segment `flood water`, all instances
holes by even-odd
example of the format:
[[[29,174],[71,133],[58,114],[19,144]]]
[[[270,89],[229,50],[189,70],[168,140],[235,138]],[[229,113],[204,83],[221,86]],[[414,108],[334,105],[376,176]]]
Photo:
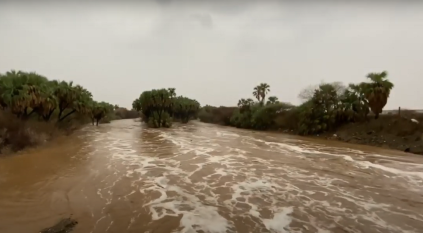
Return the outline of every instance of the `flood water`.
[[[423,232],[423,157],[402,153],[325,141],[317,141],[274,133],[256,132],[195,122],[184,125],[175,124],[172,129],[147,129],[134,120],[122,120],[95,127],[90,125],[67,138],[41,148],[27,151],[18,155],[0,158],[0,233],[34,233],[53,225],[61,219],[71,216],[79,222],[73,232],[78,233],[162,233],[181,232],[189,233],[260,232],[308,232],[313,233],[340,232]]]

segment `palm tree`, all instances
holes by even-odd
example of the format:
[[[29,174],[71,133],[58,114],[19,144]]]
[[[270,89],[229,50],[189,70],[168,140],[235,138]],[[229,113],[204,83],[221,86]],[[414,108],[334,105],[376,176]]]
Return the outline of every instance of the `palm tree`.
[[[135,99],[137,100],[134,100],[132,104],[132,108],[137,111],[140,111],[141,109],[141,103],[139,99]]]
[[[254,88],[253,95],[260,103],[261,94],[259,93],[261,93],[260,86],[257,86]]]
[[[275,96],[272,96],[268,97],[268,100],[266,104],[269,105],[270,104],[274,104],[279,103],[278,98]]]
[[[254,100],[250,99],[252,98],[245,99],[243,98],[238,101],[238,106],[240,109],[241,114],[242,112],[249,111],[251,106],[255,105],[254,104]]]
[[[50,82],[49,85],[44,87],[43,94],[41,98],[41,102],[39,106],[36,109],[37,113],[46,121],[49,121],[53,113],[57,107],[58,106],[58,102],[56,96],[54,95],[55,87],[55,83]]]
[[[139,100],[139,106],[134,106],[139,108],[137,109],[141,109],[143,116],[143,120],[147,122],[153,122],[150,124],[155,127],[170,126],[169,117],[170,119],[170,112],[172,111],[173,101],[171,98],[170,91],[167,89],[154,89],[150,91],[144,91],[140,96],[137,102],[134,102],[133,105],[138,105]]]
[[[177,97],[176,96],[175,88],[168,88],[169,93],[171,98]]]
[[[388,72],[384,71],[380,73],[371,73],[366,76],[371,81],[368,83],[361,83],[360,86],[364,90],[365,96],[368,101],[370,108],[375,115],[375,119],[378,119],[379,115],[386,104],[389,97],[390,93],[394,86],[394,84],[387,79]]]
[[[63,121],[63,120],[76,112],[83,113],[81,114],[89,113],[90,109],[89,104],[92,100],[92,94],[86,89],[79,85],[73,86],[73,82],[68,83],[64,81],[61,81],[58,86],[55,94],[57,98],[58,102],[59,113],[58,117],[58,121]],[[67,109],[68,113],[64,114]]]
[[[34,72],[26,72],[13,70],[0,75],[0,107],[14,114],[19,118],[26,119],[33,113],[38,114],[39,118],[48,121],[56,110],[59,116],[57,121],[61,121],[74,113],[85,114],[90,113],[92,106],[92,94],[80,85],[73,86],[72,82],[59,81],[55,80],[49,80],[45,77]]]
[[[95,101],[92,101],[91,104],[90,114],[92,121],[93,126],[94,124],[95,123],[97,127],[102,118],[105,118],[111,112],[113,112],[114,106],[110,104],[105,102],[101,102],[99,103]]]
[[[240,107],[244,106],[246,102],[246,99],[243,98],[239,100],[237,106]]]
[[[246,104],[250,106],[254,105],[254,100],[250,98],[249,98],[247,99],[246,100]]]
[[[362,118],[366,119],[369,112],[369,105],[367,99],[366,99],[364,91],[361,85],[351,84],[349,84],[348,89],[345,90],[343,95],[341,96],[341,100],[343,104],[344,110],[348,115],[349,119],[355,116],[359,116]]]
[[[264,101],[266,96],[270,90],[270,86],[266,83],[262,83],[260,84],[254,88],[253,94],[261,104],[262,106],[264,103]]]
[[[261,101],[263,105],[265,98],[268,93],[269,91],[270,93],[270,86],[266,83],[262,83],[258,86],[260,86],[261,94],[260,92],[261,96]]]
[[[187,123],[190,119],[194,118],[199,110],[200,106],[200,104],[195,100],[187,98],[187,97],[180,96],[175,99],[174,104],[172,107],[172,112],[174,113],[174,117],[181,120],[183,124],[184,123]]]
[[[60,120],[64,111],[72,105],[76,97],[74,92],[73,89],[73,83],[72,81],[70,82],[62,81],[58,83],[55,91],[55,95],[57,99],[58,103],[58,107],[59,111],[58,120]]]
[[[47,78],[44,77],[33,72],[29,73],[24,72],[20,71],[17,72],[13,70],[5,73],[7,75],[1,75],[0,86],[0,103],[3,109],[8,108],[14,114],[18,117],[26,119],[30,115],[35,112],[39,105],[41,104],[44,87],[48,82]]]

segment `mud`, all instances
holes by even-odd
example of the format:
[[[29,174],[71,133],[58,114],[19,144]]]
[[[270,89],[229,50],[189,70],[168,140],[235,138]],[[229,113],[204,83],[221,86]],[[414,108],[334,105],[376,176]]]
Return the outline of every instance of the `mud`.
[[[411,153],[423,155],[423,131],[422,122],[416,123],[412,122],[410,118],[391,116],[382,116],[376,120],[372,119],[368,122],[356,123],[351,124],[341,127],[335,131],[325,135],[325,136],[329,138],[351,143],[355,143],[381,147],[393,149]]]

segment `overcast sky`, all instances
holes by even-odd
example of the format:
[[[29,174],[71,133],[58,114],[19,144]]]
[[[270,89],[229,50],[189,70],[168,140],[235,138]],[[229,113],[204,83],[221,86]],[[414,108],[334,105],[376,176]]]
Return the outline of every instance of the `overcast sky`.
[[[423,5],[415,1],[357,1],[349,4],[330,1],[310,1],[294,4],[290,1],[189,1],[158,0],[139,3],[129,1],[116,4],[108,3],[56,3],[41,1],[32,4],[28,1],[0,1],[0,73],[13,69],[38,72],[52,79],[71,80],[89,89],[97,100],[129,107],[142,91],[157,88],[175,87],[178,94],[197,99],[203,105],[235,105],[240,98],[252,97],[251,93],[254,86],[262,82],[269,83],[272,94],[287,102],[299,104],[298,94],[304,87],[322,82],[340,81],[347,83],[364,81],[367,73],[387,70],[391,81],[396,85],[385,108],[423,108]]]

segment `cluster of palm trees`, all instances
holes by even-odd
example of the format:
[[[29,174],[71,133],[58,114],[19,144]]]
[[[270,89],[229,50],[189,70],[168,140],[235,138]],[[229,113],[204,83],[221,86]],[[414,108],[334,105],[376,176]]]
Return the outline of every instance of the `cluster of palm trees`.
[[[95,123],[98,127],[99,122],[103,119],[107,117],[108,115],[114,111],[114,106],[106,102],[97,102],[92,105],[90,113],[90,116],[93,126]]]
[[[180,97],[176,97],[173,101],[173,105],[171,115],[174,119],[180,120],[182,123],[186,123],[191,119],[196,118],[200,108],[200,106],[199,102],[193,99],[187,98],[188,97],[178,96]]]
[[[263,106],[265,98],[268,92],[270,92],[270,86],[266,83],[262,83],[260,84],[254,88],[253,95]]]
[[[313,96],[300,107],[299,116],[299,133],[304,134],[314,134],[319,133],[333,129],[343,124],[350,122],[367,121],[367,117],[370,111],[374,113],[374,118],[378,119],[379,115],[382,111],[388,100],[390,93],[394,86],[387,78],[387,71],[379,73],[371,73],[367,75],[369,82],[362,82],[358,84],[349,84],[340,95],[334,85],[328,84],[322,84],[315,90]]]
[[[182,121],[183,123],[187,123],[190,119],[195,118],[200,108],[200,104],[195,100],[181,96],[177,97],[176,95],[175,88],[155,89],[143,92],[138,99],[134,100],[132,105],[134,109],[141,112],[143,120],[150,126],[155,128],[166,127],[171,127],[173,119]]]
[[[267,101],[265,102],[267,94],[270,92],[270,86],[266,83],[262,83],[254,87],[252,95],[257,99],[257,102],[250,98],[245,99],[243,98],[239,100],[237,105],[238,109],[234,111],[230,119],[230,125],[241,128],[266,129],[270,127],[274,124],[273,120],[276,116],[279,110],[288,108],[293,106],[287,103],[281,103],[276,96],[272,96],[268,97]]]
[[[262,106],[264,105],[266,96],[270,91],[270,86],[266,83],[262,83],[254,87],[252,95],[257,99],[258,103]],[[246,98],[241,98],[238,102],[237,106],[243,111],[247,110],[247,109],[255,104],[254,100],[250,98],[244,99]],[[267,101],[266,104],[268,105],[280,103],[277,96],[270,96]]]
[[[7,111],[13,114],[18,118],[25,120],[29,118],[33,118],[38,116],[38,119],[46,121],[56,120],[58,122],[64,121],[74,114],[82,115],[90,117],[93,121],[96,120],[97,122],[107,115],[108,112],[113,111],[113,106],[107,103],[94,101],[91,93],[80,85],[73,85],[73,82],[60,81],[56,80],[50,80],[43,76],[34,72],[15,71],[13,70],[0,75],[0,106],[3,111]]]
[[[277,97],[271,95],[265,103],[267,94],[270,92],[270,86],[266,83],[262,83],[255,87],[252,94],[258,100],[256,101],[250,98],[246,99],[240,99],[238,102],[238,108],[233,111],[229,123],[230,125],[242,128],[267,129],[272,127],[277,128],[283,127],[277,122],[287,122],[287,119],[280,119],[286,116],[290,118],[289,123],[285,123],[284,126],[294,127],[300,134],[314,134],[319,133],[333,129],[338,126],[349,122],[366,121],[370,112],[373,112],[375,118],[377,119],[385,106],[392,90],[394,86],[387,78],[388,72],[384,71],[380,73],[371,73],[367,75],[368,82],[362,82],[358,84],[350,84],[346,86],[339,82],[322,84],[311,90],[307,90],[302,97],[306,96],[304,103],[299,106],[294,106],[288,103],[280,102]],[[213,117],[209,117],[212,111],[202,111],[201,115],[203,119],[213,119]],[[213,112],[217,113],[220,111],[214,110]]]

